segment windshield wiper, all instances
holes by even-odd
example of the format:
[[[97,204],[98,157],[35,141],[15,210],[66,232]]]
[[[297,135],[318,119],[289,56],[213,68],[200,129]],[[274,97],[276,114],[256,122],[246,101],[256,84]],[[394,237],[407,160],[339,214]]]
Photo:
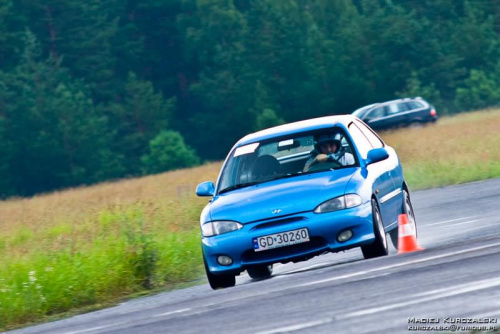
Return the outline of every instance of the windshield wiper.
[[[306,174],[305,172],[294,172],[296,173],[291,173],[278,176],[274,178],[264,180],[266,181],[266,182],[275,180],[287,178]]]
[[[218,192],[220,194],[237,189],[238,189],[258,184],[275,180],[292,177],[294,176],[303,175],[307,173],[301,172],[297,172],[295,173],[291,173],[282,175],[272,178],[260,179],[262,180],[257,181],[239,184],[227,187],[223,189]]]
[[[230,191],[246,187],[254,185],[259,183],[261,182],[247,182],[249,183],[244,183],[238,184],[231,186],[225,188],[219,191],[219,195],[220,194]]]

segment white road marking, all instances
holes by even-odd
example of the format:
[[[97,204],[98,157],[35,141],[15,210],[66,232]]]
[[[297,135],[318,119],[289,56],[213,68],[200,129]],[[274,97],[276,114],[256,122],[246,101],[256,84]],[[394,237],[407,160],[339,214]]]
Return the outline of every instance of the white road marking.
[[[332,265],[334,263],[330,262],[322,262],[320,263],[304,267],[295,270],[287,271],[279,274],[288,274],[300,272],[309,270],[314,268],[321,267],[328,265]]]
[[[481,229],[492,228],[488,225],[480,225],[482,226],[477,226],[468,228],[464,230],[462,230],[459,232],[466,233],[477,230]],[[483,234],[483,236],[489,236],[489,234]]]
[[[434,223],[428,224],[423,224],[420,226],[431,226],[444,224],[456,221],[465,220],[465,219],[474,218],[478,216],[469,216],[467,217],[463,217],[455,219],[447,220]]]
[[[384,306],[361,310],[341,315],[335,317],[336,320],[340,320],[377,313],[389,310],[405,307],[407,306],[435,300],[467,293],[486,289],[498,286],[500,286],[500,281],[496,278],[472,282],[465,284],[461,284],[444,289],[440,289],[433,291],[433,295],[421,298],[413,299],[414,296],[407,296],[410,301],[397,303]]]
[[[153,316],[153,317],[157,317],[166,316],[174,314],[186,312],[192,310],[189,308],[185,308],[187,309],[182,309],[168,312],[160,314],[154,315]]]
[[[111,325],[107,325],[105,326],[101,326],[87,329],[75,331],[70,332],[66,332],[63,334],[76,334],[90,332],[96,330],[102,329],[105,328],[113,326]]]
[[[162,306],[166,306],[168,304],[161,303],[163,304],[160,304],[149,306],[148,307],[144,306],[140,307],[141,312],[142,311],[156,309]],[[118,312],[116,312],[117,314],[122,315],[133,313],[137,312],[137,309],[133,309],[127,308],[126,310]],[[120,306],[123,305],[122,303]]]
[[[209,312],[214,311],[214,309],[206,308],[207,309],[202,309],[198,311],[190,312],[189,313],[180,315],[180,317],[190,317],[195,315],[199,315],[200,314]],[[224,303],[220,303],[223,305],[224,305]],[[205,307],[207,306],[202,306]]]
[[[482,218],[484,219],[479,219],[463,222],[448,225],[440,226],[436,226],[436,228],[453,228],[460,225],[475,223],[481,221],[487,221],[490,219],[488,218]]]
[[[368,271],[362,271],[350,274],[339,276],[334,277],[326,279],[310,282],[299,285],[295,286],[297,287],[300,287],[314,285],[332,281],[344,279],[358,276],[373,272],[379,270],[370,270]]]
[[[447,220],[429,224],[424,224],[418,225],[423,227],[432,226],[444,224],[452,222],[464,220],[472,218],[478,218],[482,216],[484,217],[480,219],[493,218],[491,217],[496,218],[500,212],[500,211],[490,211],[490,212],[483,214],[471,216],[462,217],[454,219]]]
[[[371,270],[363,271],[358,272],[341,276],[338,276],[326,279],[301,284],[294,287],[298,287],[309,286],[324,283],[357,276],[363,275],[369,273],[378,272],[386,270],[400,267],[424,262],[447,257],[479,250],[500,246],[500,243],[496,243],[494,244],[486,245],[468,249],[443,254],[429,257],[421,259],[399,263],[387,266],[375,268]]]
[[[466,283],[458,284],[454,286],[436,289],[434,290],[418,293],[414,294],[407,298],[421,297],[424,297],[433,295],[447,292],[456,290],[461,288],[480,284],[480,282],[496,282],[500,284],[500,279],[499,281],[497,277],[496,279],[487,279],[479,281],[475,281]]]
[[[66,332],[63,334],[77,334],[84,333],[111,327],[124,325],[131,322],[127,321],[123,322],[115,323],[103,326],[95,327],[78,331]],[[155,315],[151,316],[153,317],[157,317],[166,316],[184,312],[192,310],[188,308],[186,309],[182,309],[164,313]]]

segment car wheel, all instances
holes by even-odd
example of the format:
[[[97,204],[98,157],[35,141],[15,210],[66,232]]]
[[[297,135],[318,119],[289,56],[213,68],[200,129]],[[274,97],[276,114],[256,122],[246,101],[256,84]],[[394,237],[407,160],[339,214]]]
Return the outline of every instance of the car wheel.
[[[236,282],[235,275],[227,274],[222,274],[216,275],[212,273],[211,273],[206,262],[205,258],[203,258],[206,274],[209,283],[212,289],[216,290],[217,289],[221,289],[235,286]]]
[[[402,212],[403,214],[407,214],[409,222],[412,226],[412,227],[415,232],[415,236],[417,236],[417,230],[416,219],[414,213],[409,195],[409,193],[405,190],[403,190],[403,205]],[[397,250],[398,248],[398,228],[395,228],[389,233],[391,238],[392,243]]]
[[[365,246],[361,247],[362,252],[365,259],[376,258],[374,257],[384,256],[388,254],[388,244],[381,217],[379,208],[377,202],[372,198],[372,209],[373,225],[375,236],[375,240],[372,244]]]
[[[273,269],[273,265],[264,265],[260,266],[255,266],[247,268],[248,275],[253,279],[264,279],[268,278],[272,275]]]

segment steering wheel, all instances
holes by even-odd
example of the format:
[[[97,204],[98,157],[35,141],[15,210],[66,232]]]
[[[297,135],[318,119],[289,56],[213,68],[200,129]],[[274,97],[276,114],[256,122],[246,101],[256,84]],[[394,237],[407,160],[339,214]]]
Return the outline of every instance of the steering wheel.
[[[327,160],[329,161],[317,163],[311,166],[307,171],[308,172],[314,171],[318,171],[325,170],[323,171],[329,170],[333,168],[334,169],[338,167],[343,166],[336,160],[332,160],[334,161]]]

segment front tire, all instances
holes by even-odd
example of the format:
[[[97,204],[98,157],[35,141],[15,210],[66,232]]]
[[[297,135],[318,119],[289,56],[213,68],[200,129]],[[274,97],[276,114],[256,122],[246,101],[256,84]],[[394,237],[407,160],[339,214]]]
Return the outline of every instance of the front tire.
[[[235,286],[236,282],[235,275],[228,274],[224,274],[216,275],[212,273],[211,273],[206,262],[205,258],[203,258],[206,274],[209,283],[212,289],[216,290],[217,289],[222,289]]]
[[[273,265],[264,265],[260,266],[255,266],[247,268],[248,275],[253,279],[266,279],[270,277],[271,277],[273,270]]]
[[[371,244],[366,246],[362,246],[361,248],[364,258],[367,259],[388,255],[388,244],[379,208],[377,202],[372,198],[372,213],[373,225],[375,236],[375,241]]]
[[[407,214],[408,218],[409,221],[412,226],[412,227],[415,232],[415,236],[417,236],[417,230],[416,219],[414,213],[409,195],[409,193],[405,190],[403,190],[403,205],[402,212],[403,214]],[[399,228],[395,228],[389,233],[391,238],[392,243],[396,249],[397,251],[398,247],[398,232]]]

